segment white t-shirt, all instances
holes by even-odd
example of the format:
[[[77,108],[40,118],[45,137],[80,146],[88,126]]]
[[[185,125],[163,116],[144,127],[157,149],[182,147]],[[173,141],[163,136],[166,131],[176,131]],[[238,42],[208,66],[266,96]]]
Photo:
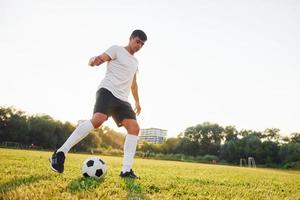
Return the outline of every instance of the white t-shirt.
[[[133,78],[138,69],[138,60],[125,49],[125,47],[114,45],[104,52],[112,59],[107,63],[107,69],[106,74],[104,78],[100,84],[98,88],[105,88],[109,90],[114,96],[124,101],[128,101],[128,97],[130,93],[131,86]]]

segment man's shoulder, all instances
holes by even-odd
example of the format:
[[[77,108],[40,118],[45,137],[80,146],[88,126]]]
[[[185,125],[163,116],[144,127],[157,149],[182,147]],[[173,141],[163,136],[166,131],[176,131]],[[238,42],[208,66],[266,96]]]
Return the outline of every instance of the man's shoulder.
[[[123,47],[119,45],[113,45],[109,48],[120,49]]]
[[[118,50],[122,48],[120,45],[113,45],[109,47],[106,51],[110,51],[114,50],[114,51]]]

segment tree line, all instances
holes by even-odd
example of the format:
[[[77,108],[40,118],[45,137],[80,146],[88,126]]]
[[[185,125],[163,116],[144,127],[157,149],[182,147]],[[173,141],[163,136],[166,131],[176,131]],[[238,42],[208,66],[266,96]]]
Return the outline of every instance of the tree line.
[[[63,122],[53,119],[50,115],[42,114],[30,115],[25,112],[12,107],[0,107],[0,144],[21,144],[22,147],[32,148],[51,149],[51,150],[56,149],[61,146],[74,130],[77,127],[69,122]],[[72,148],[72,151],[89,151],[97,150],[100,152],[104,150],[122,149],[125,135],[117,132],[110,128],[104,126],[93,131],[83,140]]]
[[[142,146],[143,151],[161,153],[174,156],[169,159],[180,158],[180,155],[184,155],[188,159],[192,160],[209,161],[214,160],[220,162],[235,164],[239,164],[241,159],[246,159],[250,157],[254,158],[257,164],[276,167],[296,168],[300,168],[300,133],[292,133],[288,136],[283,137],[279,135],[280,130],[276,128],[268,128],[261,132],[250,130],[243,130],[239,131],[233,126],[229,126],[223,127],[215,123],[204,122],[195,126],[189,127],[179,134],[177,138],[169,138],[162,145],[148,144]]]
[[[279,135],[280,130],[276,128],[268,128],[261,132],[252,130],[242,130],[238,131],[234,126],[229,126],[223,127],[215,123],[206,122],[187,128],[175,138],[169,138],[162,144],[153,144],[145,143],[138,146],[138,155],[162,159],[182,160],[206,162],[214,161],[235,164],[239,164],[240,159],[246,159],[249,157],[254,157],[257,164],[272,166],[277,166],[291,168],[300,168],[300,133],[292,133],[288,136],[283,137]],[[30,115],[25,112],[12,107],[0,107],[0,144],[6,142],[13,142],[22,144],[29,148],[39,147],[43,149],[55,149],[61,146],[73,131],[76,126],[68,122],[63,122],[53,119],[51,116],[43,114]],[[71,150],[74,151],[102,153],[107,153],[121,155],[125,136],[124,134],[116,132],[108,127],[103,126],[93,131]]]

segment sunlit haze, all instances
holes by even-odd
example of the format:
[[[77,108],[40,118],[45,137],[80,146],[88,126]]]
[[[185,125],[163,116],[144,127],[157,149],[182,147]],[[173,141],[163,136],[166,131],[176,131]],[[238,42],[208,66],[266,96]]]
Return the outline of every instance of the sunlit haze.
[[[262,131],[266,128],[279,128],[283,136],[300,130],[300,23],[300,1],[293,0],[283,1],[276,0],[272,1],[263,0],[245,1],[201,1],[191,0],[179,1],[155,0],[151,1],[131,0],[108,1],[96,0],[85,1],[77,0],[50,0],[0,0],[0,67],[1,71],[0,86],[0,106],[14,106],[31,114],[45,113],[56,119],[75,123],[79,120],[91,118],[95,99],[96,90],[106,71],[106,64],[93,68],[87,66],[89,58],[100,54],[112,45],[127,45],[131,32],[135,29],[143,29],[148,36],[148,40],[140,51],[136,53],[139,63],[138,83],[142,112],[138,118],[141,128],[155,127],[168,130],[168,137],[175,136],[186,128],[206,121],[217,123],[222,126],[233,125],[239,130],[248,129]],[[111,118],[106,124],[125,133],[125,129],[117,129]],[[134,105],[133,97],[129,101]]]

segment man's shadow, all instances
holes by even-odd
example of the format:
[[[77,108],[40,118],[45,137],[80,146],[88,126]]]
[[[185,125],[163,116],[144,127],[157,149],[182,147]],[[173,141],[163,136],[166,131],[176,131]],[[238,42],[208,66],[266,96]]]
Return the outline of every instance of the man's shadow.
[[[3,193],[16,189],[18,187],[26,185],[29,185],[36,182],[40,182],[38,181],[49,179],[49,176],[43,175],[31,175],[31,176],[14,180],[12,180],[8,182],[1,184],[0,185],[0,194]]]
[[[67,189],[71,192],[89,191],[91,191],[97,188],[104,180],[104,178],[99,179],[91,178],[80,177],[72,181],[68,184]]]
[[[124,178],[122,179],[124,183],[128,193],[127,195],[127,199],[130,200],[145,200],[149,199],[144,192],[143,189],[142,185],[135,180],[135,179],[128,178]]]

